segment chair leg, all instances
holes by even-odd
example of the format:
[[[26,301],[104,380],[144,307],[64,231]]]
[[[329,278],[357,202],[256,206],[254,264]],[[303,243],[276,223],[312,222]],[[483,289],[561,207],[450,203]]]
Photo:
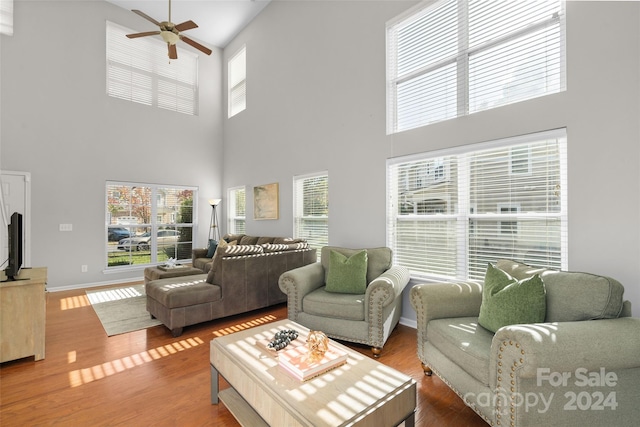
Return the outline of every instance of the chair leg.
[[[425,375],[427,376],[431,376],[432,374],[432,370],[428,366],[423,363],[421,364]]]
[[[380,356],[382,349],[381,347],[371,347],[371,352],[372,350],[373,356],[374,358],[378,358]]]

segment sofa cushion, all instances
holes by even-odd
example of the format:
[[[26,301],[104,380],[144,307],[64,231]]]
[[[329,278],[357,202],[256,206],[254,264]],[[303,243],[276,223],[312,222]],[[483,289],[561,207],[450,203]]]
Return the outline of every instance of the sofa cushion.
[[[183,280],[178,280],[174,278],[161,279],[152,281],[145,285],[145,291],[148,297],[152,298],[167,308],[176,308],[190,306],[220,300],[221,296],[221,290],[219,286],[208,284],[205,280],[205,275],[197,275],[195,276],[185,276]]]
[[[273,237],[270,237],[262,236],[260,237],[259,237],[257,242],[255,244],[262,245],[269,243],[273,243],[273,241],[277,238]]]
[[[546,310],[546,299],[544,283],[537,273],[532,276],[519,281],[503,271],[489,263],[487,269],[482,294],[482,301],[478,320],[481,326],[493,332],[506,325],[517,324],[539,323],[544,322]]]
[[[285,244],[267,243],[262,245],[264,252],[277,252],[293,250],[308,249],[308,242],[301,242],[299,243],[291,243]]]
[[[263,253],[263,247],[259,245],[230,245],[225,248],[224,257],[230,256],[247,255],[258,254]]]
[[[364,320],[364,294],[357,295],[353,294],[335,293],[326,291],[324,286],[311,292],[304,297],[302,303],[302,311],[307,314],[326,317],[334,319],[336,318],[340,319],[362,321]]]
[[[241,237],[241,238],[238,242],[239,245],[256,245],[260,237],[256,236],[251,236],[245,235]]]
[[[479,325],[477,317],[462,317],[460,318],[450,318],[431,320],[427,328],[427,340],[444,355],[477,380],[487,386],[489,385],[489,364],[493,334]]]
[[[518,279],[536,273],[540,273],[545,285],[547,295],[546,322],[578,321],[599,319],[618,318],[622,312],[624,288],[618,281],[609,277],[580,272],[571,272],[532,267],[512,260],[499,260],[495,265]]]
[[[378,277],[384,272],[390,268],[392,264],[392,252],[390,248],[386,247],[380,247],[378,248],[369,248],[365,249],[367,253],[367,283],[369,283]],[[321,249],[321,261],[325,274],[325,283],[326,283],[329,267],[330,255],[330,251],[334,250],[348,257],[364,249],[352,249],[330,246],[326,246]]]
[[[336,251],[331,250],[330,257],[329,270],[326,283],[326,291],[330,292],[354,294],[364,294],[367,286],[367,252],[363,250],[348,257]]]

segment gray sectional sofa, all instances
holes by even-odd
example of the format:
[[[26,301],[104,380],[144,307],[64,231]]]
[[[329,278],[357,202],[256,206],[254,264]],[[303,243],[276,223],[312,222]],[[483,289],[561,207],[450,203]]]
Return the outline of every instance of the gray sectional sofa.
[[[206,250],[196,249],[193,254],[193,266],[203,270],[202,274],[154,280],[145,285],[147,300],[147,311],[154,317],[160,320],[176,337],[181,335],[184,327],[211,320],[262,308],[285,302],[287,297],[279,290],[278,279],[283,272],[317,261],[316,249],[309,248],[305,242],[281,238],[263,238],[240,235],[224,237],[224,249],[220,244],[212,258],[204,257]],[[244,242],[255,242],[255,244],[239,244],[245,236]]]
[[[640,319],[631,317],[631,304],[623,299],[624,287],[614,279],[587,273],[557,271],[533,267],[510,260],[499,260],[495,266],[521,282],[538,274],[545,286],[546,310],[544,322],[501,326],[495,333],[482,327],[480,314],[483,301],[483,283],[469,282],[418,284],[411,289],[410,298],[417,315],[417,344],[418,356],[427,375],[436,374],[490,425],[509,426],[636,426],[640,417]]]

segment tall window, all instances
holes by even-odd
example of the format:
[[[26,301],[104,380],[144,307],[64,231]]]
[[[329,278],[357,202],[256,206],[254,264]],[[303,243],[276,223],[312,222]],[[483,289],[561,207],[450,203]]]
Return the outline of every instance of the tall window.
[[[228,200],[229,200],[227,213],[228,221],[228,233],[233,234],[246,234],[246,191],[244,186],[240,187],[230,188],[228,191]]]
[[[388,133],[394,133],[500,106],[565,90],[565,17],[564,2],[560,0],[516,1],[456,0],[439,0],[422,4],[387,25]]]
[[[246,47],[244,46],[229,60],[228,67],[228,117],[231,117],[246,109]]]
[[[563,269],[567,269],[567,219],[566,134],[563,129],[438,152],[388,160],[387,166],[388,214],[388,243],[394,252],[395,262],[408,267],[414,276],[447,279],[482,279],[488,263],[503,258],[520,260],[530,264]],[[527,173],[519,166],[514,174],[514,164],[524,165],[523,153],[527,153]],[[443,175],[437,171],[442,165]]]
[[[153,265],[171,258],[179,260],[191,260],[191,255],[194,218],[193,200],[197,200],[197,189],[193,187],[181,187],[108,181],[106,185],[106,219],[105,230],[107,253],[107,269],[133,265],[140,266]]]
[[[310,247],[318,249],[318,257],[320,257],[320,249],[324,246],[328,245],[328,218],[329,214],[328,195],[328,175],[326,171],[319,173],[294,177],[294,237],[306,239]]]
[[[106,31],[107,35],[107,92],[109,96],[192,115],[198,115],[198,56],[185,50],[180,50],[179,59],[169,60],[167,54],[167,45],[158,37],[149,37],[130,39],[125,35],[136,32],[107,21]]]

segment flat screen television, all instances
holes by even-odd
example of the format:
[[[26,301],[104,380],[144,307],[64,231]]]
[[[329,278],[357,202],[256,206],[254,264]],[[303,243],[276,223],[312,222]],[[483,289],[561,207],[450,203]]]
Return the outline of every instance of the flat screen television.
[[[17,280],[17,278],[23,265],[23,219],[22,214],[15,212],[11,215],[11,220],[8,226],[8,264],[5,270],[4,270],[8,280]]]

